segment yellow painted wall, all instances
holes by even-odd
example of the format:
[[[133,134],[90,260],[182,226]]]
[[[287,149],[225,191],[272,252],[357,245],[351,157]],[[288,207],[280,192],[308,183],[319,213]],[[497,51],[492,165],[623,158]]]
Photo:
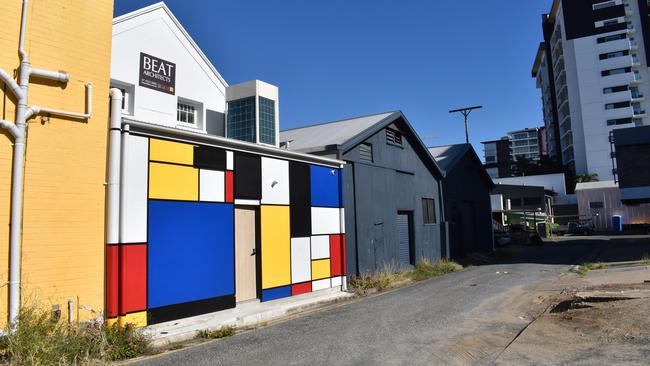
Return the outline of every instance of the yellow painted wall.
[[[193,156],[194,146],[189,144],[151,138],[150,141],[150,160],[182,164],[193,165]]]
[[[85,83],[93,83],[93,118],[87,123],[77,120],[53,118],[43,124],[39,116],[29,121],[25,177],[22,285],[23,303],[36,303],[49,308],[54,304],[59,304],[65,317],[67,299],[79,300],[81,319],[97,317],[104,308],[104,226],[108,100],[113,0],[30,0],[28,10],[26,48],[33,67],[52,70],[63,70],[69,73],[71,79],[64,88],[58,85],[30,83],[29,104],[84,113],[85,106]],[[12,147],[9,137],[0,135],[0,282],[5,283],[8,278],[8,250]],[[3,24],[0,28],[0,67],[10,74],[19,66],[18,41],[22,0],[1,0],[0,11]],[[0,92],[7,102],[0,105],[0,118],[13,121],[15,117],[14,100],[2,92],[3,85],[0,81]],[[0,324],[5,325],[7,313],[7,285],[0,288]]]
[[[189,200],[194,201],[198,200],[199,180],[198,169],[192,167],[170,164],[151,162],[149,170],[149,198],[156,199]]]
[[[262,288],[264,289],[288,285],[291,284],[290,235],[290,223],[289,206],[273,206],[261,205],[261,230],[262,270]]]

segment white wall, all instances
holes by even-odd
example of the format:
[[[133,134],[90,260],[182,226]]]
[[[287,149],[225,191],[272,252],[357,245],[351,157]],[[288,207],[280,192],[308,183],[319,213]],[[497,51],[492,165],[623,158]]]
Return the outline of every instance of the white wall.
[[[629,206],[621,204],[619,188],[616,185],[611,187],[584,189],[576,188],[576,194],[578,201],[579,212],[581,219],[592,219],[596,230],[612,230],[611,216],[615,215],[622,215],[624,224],[650,223],[650,204],[643,204],[636,206]],[[594,209],[590,208],[590,202],[603,202],[604,206],[603,208]]]
[[[221,77],[203,57],[200,52],[186,36],[182,29],[163,7],[149,7],[147,11],[135,16],[131,13],[115,19],[113,26],[113,38],[111,62],[111,76],[112,84],[123,83],[133,86],[131,115],[134,119],[170,127],[187,128],[187,125],[177,123],[176,111],[178,98],[186,99],[197,103],[202,120],[196,128],[201,131],[205,131],[205,123],[206,109],[224,113],[226,84]],[[176,89],[174,95],[139,86],[139,65],[141,52],[157,57],[176,64]]]

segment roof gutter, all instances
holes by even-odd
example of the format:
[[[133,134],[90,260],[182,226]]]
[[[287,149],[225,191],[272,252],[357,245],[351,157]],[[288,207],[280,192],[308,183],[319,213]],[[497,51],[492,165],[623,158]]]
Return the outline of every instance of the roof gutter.
[[[315,155],[291,151],[237,140],[195,132],[181,130],[126,118],[122,118],[122,125],[128,125],[132,134],[143,135],[153,137],[163,137],[179,141],[194,143],[201,143],[229,149],[247,152],[253,152],[271,157],[280,157],[291,160],[338,167],[345,165],[345,161],[322,157]]]

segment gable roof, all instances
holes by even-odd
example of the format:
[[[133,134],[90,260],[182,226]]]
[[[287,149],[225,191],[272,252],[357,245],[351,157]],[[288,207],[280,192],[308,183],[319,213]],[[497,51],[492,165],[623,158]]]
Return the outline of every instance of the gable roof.
[[[346,142],[352,139],[359,134],[393,115],[394,112],[386,112],[384,113],[374,114],[355,118],[323,123],[281,131],[280,136],[281,142],[290,142],[289,146],[291,150],[317,150],[324,149],[331,146],[341,146]]]
[[[494,184],[475,151],[470,144],[463,143],[465,144],[442,145],[444,146],[429,147],[428,150],[442,169],[448,174],[462,158],[465,154],[470,154],[471,158],[479,167],[481,175],[489,187],[493,187]]]
[[[162,1],[146,7],[124,14],[113,19],[112,24],[115,25],[129,20],[148,13],[153,12],[159,9],[162,9],[175,25],[189,44],[199,55],[209,68],[227,88],[228,84],[196,43],[182,25],[163,1]]]
[[[444,172],[438,165],[435,160],[404,115],[401,111],[394,111],[323,123],[280,131],[280,142],[289,142],[288,149],[298,151],[311,153],[331,150],[335,150],[346,153],[367,139],[391,124],[402,121],[405,134],[409,135],[415,151],[420,155],[424,162],[429,164],[436,176],[444,177]]]

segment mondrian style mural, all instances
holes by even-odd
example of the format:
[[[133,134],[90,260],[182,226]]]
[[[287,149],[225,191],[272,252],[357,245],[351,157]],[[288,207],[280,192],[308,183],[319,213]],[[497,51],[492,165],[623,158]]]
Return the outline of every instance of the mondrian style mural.
[[[244,296],[241,284],[237,287],[237,281],[250,278],[254,286],[252,298],[268,301],[343,285],[345,273],[345,246],[342,172],[340,168],[316,165],[207,146],[134,135],[129,135],[122,189],[125,215],[119,243],[108,243],[106,256],[107,284],[107,321],[143,326],[235,307]],[[250,268],[239,265],[238,238],[249,238],[255,243],[252,253],[246,252],[243,258],[255,256]],[[236,222],[237,210],[251,208],[255,222],[244,229]]]

